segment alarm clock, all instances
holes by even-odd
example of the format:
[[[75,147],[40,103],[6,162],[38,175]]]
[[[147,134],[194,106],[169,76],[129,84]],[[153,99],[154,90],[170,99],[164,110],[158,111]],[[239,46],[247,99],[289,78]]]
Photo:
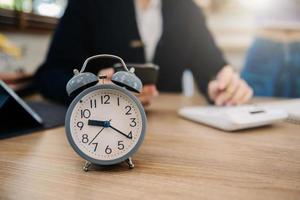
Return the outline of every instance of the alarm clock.
[[[112,55],[105,54],[103,55],[98,55],[88,58],[84,63],[80,72],[75,69],[73,78],[67,84],[66,89],[69,96],[76,96],[68,108],[65,120],[65,126],[67,138],[74,151],[86,161],[83,170],[87,171],[92,164],[101,165],[113,165],[126,161],[131,169],[135,167],[131,159],[134,153],[138,150],[144,139],[145,135],[147,122],[145,112],[139,100],[132,92],[136,93],[140,93],[142,89],[142,84],[140,80],[134,73],[134,68],[128,69],[125,63],[120,57]],[[105,79],[107,76],[96,76],[95,74],[85,71],[87,65],[92,59],[109,58],[116,59],[122,64],[123,70],[115,73],[112,77],[112,84],[107,84],[101,83],[101,79]]]

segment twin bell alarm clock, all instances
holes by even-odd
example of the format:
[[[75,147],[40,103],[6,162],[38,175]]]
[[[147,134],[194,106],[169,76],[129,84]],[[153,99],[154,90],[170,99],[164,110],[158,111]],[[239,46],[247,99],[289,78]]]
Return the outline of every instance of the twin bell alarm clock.
[[[145,112],[139,100],[132,93],[140,93],[142,89],[142,84],[140,80],[134,73],[134,69],[129,70],[123,60],[119,57],[112,55],[98,55],[88,58],[84,63],[80,72],[75,69],[73,78],[67,84],[66,89],[69,96],[76,95],[68,109],[65,120],[65,127],[68,140],[74,151],[86,161],[83,170],[87,172],[91,164],[102,165],[113,165],[126,161],[130,168],[135,168],[131,158],[139,148],[143,141],[145,136],[147,122]],[[104,76],[99,77],[92,73],[85,71],[87,64],[93,59],[110,58],[118,60],[121,63],[124,70],[115,73],[112,77],[112,84],[105,84],[99,80],[107,78]]]

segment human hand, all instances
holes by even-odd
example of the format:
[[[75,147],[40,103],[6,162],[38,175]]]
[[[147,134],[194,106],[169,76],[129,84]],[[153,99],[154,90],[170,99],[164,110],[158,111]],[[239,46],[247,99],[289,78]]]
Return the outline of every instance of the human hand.
[[[107,69],[100,70],[98,74],[98,76],[103,75],[107,76],[106,80],[105,78],[104,81],[105,84],[112,83],[111,81],[112,77],[115,72],[114,68],[105,68]]]
[[[147,85],[143,86],[142,92],[139,94],[137,94],[137,96],[140,100],[143,105],[145,106],[149,106],[154,98],[159,95],[159,93],[155,85],[153,84],[149,85]],[[107,79],[103,82],[106,83],[111,83],[111,79],[114,73],[114,69],[112,68],[102,69],[98,74],[101,75],[106,75],[107,77]]]
[[[23,71],[17,71],[13,72],[1,72],[0,75],[0,80],[1,80],[6,83],[9,87],[15,91],[17,91],[24,88],[31,82],[32,76],[32,75]]]
[[[208,86],[208,93],[209,97],[216,105],[221,106],[225,105],[229,106],[232,105],[239,105],[247,102],[252,98],[253,94],[253,90],[245,81],[240,78],[239,74],[234,71],[232,67],[228,66],[225,66],[218,74],[216,78],[216,80],[211,81]]]
[[[149,106],[153,100],[153,99],[159,95],[159,93],[155,85],[153,84],[149,85],[145,85],[143,88],[141,93],[137,95],[139,96],[138,97],[143,105],[145,106]]]

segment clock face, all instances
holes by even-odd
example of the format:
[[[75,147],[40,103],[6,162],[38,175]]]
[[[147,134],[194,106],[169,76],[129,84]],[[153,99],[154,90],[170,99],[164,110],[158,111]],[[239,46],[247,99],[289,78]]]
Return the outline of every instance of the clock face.
[[[136,98],[126,90],[117,86],[109,85],[99,85],[88,91],[85,91],[83,95],[79,95],[73,102],[68,112],[70,116],[66,123],[69,123],[67,128],[68,138],[75,150],[86,159],[97,164],[112,164],[117,163],[126,159],[137,149],[144,137],[145,127],[146,123],[144,111],[142,107]]]

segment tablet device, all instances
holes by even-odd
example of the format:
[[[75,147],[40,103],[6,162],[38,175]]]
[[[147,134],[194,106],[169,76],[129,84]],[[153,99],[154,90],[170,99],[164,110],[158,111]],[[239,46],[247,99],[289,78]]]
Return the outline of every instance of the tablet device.
[[[17,132],[21,132],[27,130],[33,130],[43,126],[43,122],[42,118],[23,101],[19,96],[2,81],[0,79],[0,134],[0,138],[6,137]]]
[[[152,63],[139,64],[137,63],[128,63],[127,66],[129,69],[133,67],[134,69],[135,67],[135,72],[136,76],[140,78],[143,84],[143,85],[156,84],[158,78],[159,70],[159,66]],[[115,71],[122,71],[123,69],[122,65],[118,63],[114,65]]]

